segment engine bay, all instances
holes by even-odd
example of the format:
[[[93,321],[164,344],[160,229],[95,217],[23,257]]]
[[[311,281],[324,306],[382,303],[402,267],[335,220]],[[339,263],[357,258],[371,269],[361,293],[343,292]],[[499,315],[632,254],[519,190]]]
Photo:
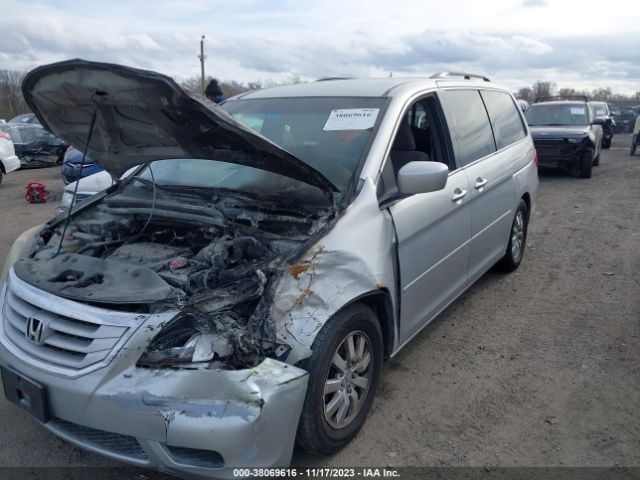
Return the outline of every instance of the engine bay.
[[[37,237],[29,256],[14,264],[16,274],[29,283],[53,294],[105,308],[145,314],[177,309],[180,320],[159,333],[149,349],[150,366],[185,366],[204,359],[231,367],[254,366],[266,356],[282,355],[286,348],[275,344],[275,328],[269,318],[270,294],[279,275],[307,249],[332,216],[331,209],[308,210],[228,197],[220,198],[197,211],[183,202],[132,203],[130,199],[113,196],[75,213],[65,229],[64,221],[51,222]],[[190,349],[185,356],[185,345]]]

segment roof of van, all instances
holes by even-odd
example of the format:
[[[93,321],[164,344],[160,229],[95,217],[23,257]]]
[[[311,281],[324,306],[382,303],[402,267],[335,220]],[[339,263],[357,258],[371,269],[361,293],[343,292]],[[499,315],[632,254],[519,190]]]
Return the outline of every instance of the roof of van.
[[[376,97],[389,96],[393,90],[401,86],[410,88],[414,87],[422,89],[439,86],[459,84],[471,87],[500,87],[492,83],[473,80],[450,79],[434,79],[423,77],[394,77],[390,78],[366,78],[332,79],[296,84],[273,87],[257,90],[235,96],[231,99],[257,99],[262,98],[331,96],[360,97]]]

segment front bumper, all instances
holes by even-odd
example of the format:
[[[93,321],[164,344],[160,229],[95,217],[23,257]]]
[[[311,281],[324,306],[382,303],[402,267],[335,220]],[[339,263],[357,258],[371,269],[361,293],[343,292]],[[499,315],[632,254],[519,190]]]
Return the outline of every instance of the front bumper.
[[[50,431],[83,448],[129,463],[193,478],[233,478],[233,468],[288,466],[291,458],[296,430],[305,394],[308,375],[304,370],[270,359],[265,360],[255,368],[240,370],[139,369],[134,366],[144,348],[166,321],[175,314],[131,315],[130,331],[106,358],[104,367],[99,364],[77,371],[47,365],[18,348],[6,334],[7,322],[4,305],[8,302],[5,285],[0,297],[0,364],[44,386],[50,418],[44,425]],[[28,293],[38,294],[39,307],[55,315],[75,315],[78,306],[94,315],[97,309],[51,295],[21,282],[12,272],[10,276],[12,292],[19,286],[21,298],[31,301],[36,300]]]
[[[581,152],[585,149],[581,144],[576,144],[563,141],[558,141],[540,140],[534,139],[534,143],[538,156],[539,167],[560,168],[575,168],[579,164]]]

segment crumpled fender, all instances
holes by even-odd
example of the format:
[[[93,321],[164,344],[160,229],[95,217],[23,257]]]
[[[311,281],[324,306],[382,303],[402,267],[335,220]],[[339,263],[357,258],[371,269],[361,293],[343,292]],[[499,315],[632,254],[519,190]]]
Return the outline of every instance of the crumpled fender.
[[[385,290],[390,291],[392,299],[396,297],[394,271],[394,232],[391,218],[387,212],[380,210],[373,181],[367,178],[358,197],[345,211],[329,233],[322,238],[282,275],[276,288],[271,314],[275,320],[277,341],[290,346],[291,350],[287,361],[293,364],[311,355],[311,347],[317,334],[323,326],[334,314],[357,298],[374,291]]]

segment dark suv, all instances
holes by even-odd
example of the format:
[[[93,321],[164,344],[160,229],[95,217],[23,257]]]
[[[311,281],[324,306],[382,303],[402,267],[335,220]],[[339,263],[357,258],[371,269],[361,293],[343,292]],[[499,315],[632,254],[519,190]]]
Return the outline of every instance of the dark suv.
[[[636,117],[636,113],[635,109],[631,107],[627,107],[613,106],[611,111],[615,116],[615,125],[614,127],[615,133],[632,133],[635,122]]]
[[[616,125],[614,118],[608,103],[601,101],[591,101],[590,103],[594,111],[596,118],[600,118],[604,120],[604,124],[602,125],[603,131],[603,137],[601,143],[603,148],[607,149],[610,148]]]
[[[598,165],[602,144],[604,119],[596,117],[593,109],[589,102],[585,101],[546,101],[533,104],[526,110],[525,117],[529,125],[537,152],[540,167],[555,167],[566,168],[573,171],[577,171],[580,177],[587,178],[591,177],[592,165]]]

